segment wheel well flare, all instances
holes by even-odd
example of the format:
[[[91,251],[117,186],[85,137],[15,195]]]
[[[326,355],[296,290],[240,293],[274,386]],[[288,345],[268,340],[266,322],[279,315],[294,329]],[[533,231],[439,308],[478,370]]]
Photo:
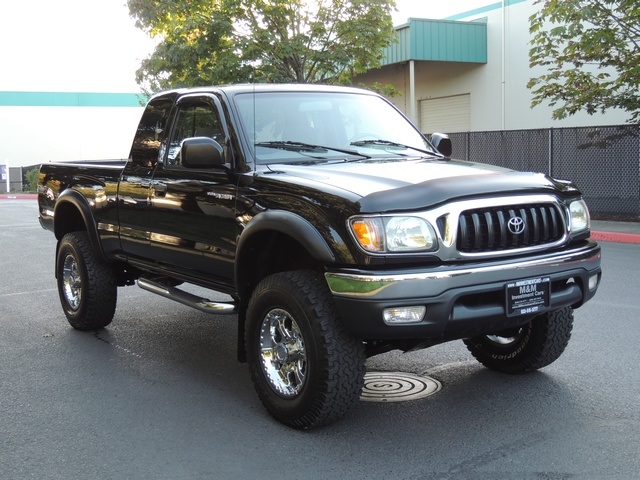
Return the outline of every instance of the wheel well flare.
[[[239,293],[242,298],[247,298],[250,293],[263,278],[278,272],[297,270],[313,270],[322,268],[322,262],[314,258],[306,248],[292,237],[278,231],[262,231],[254,234],[251,238],[244,242],[236,262],[236,279]]]

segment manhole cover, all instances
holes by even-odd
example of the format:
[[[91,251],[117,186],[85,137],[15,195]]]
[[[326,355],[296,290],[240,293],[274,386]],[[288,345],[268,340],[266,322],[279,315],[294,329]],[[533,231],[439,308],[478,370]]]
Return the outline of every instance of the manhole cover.
[[[429,396],[435,393],[441,389],[441,384],[435,379],[408,373],[398,372],[367,372],[364,378],[364,385],[360,399],[361,401],[376,402],[398,402],[415,400]]]

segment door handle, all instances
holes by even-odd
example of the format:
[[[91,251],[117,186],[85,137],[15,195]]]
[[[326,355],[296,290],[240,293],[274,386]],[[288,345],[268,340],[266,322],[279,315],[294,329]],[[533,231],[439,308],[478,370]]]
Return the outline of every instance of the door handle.
[[[159,197],[163,197],[166,195],[167,189],[167,185],[163,183],[155,183],[153,189],[154,187],[154,192],[155,196]]]

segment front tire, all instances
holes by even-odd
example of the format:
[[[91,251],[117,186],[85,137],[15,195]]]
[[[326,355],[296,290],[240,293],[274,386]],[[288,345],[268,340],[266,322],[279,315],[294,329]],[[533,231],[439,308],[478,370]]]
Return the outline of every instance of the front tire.
[[[92,247],[87,232],[79,231],[66,234],[60,242],[56,262],[56,273],[59,296],[63,310],[71,326],[79,330],[98,330],[110,324],[114,316],[117,299],[117,285],[115,275],[110,265],[101,261],[96,255]]]
[[[506,373],[522,373],[539,369],[548,365],[557,360],[564,351],[570,338],[573,324],[573,310],[569,306],[561,309],[538,316],[522,327],[501,332],[494,335],[485,335],[463,340],[471,353],[481,364],[490,369]]]
[[[363,386],[365,354],[363,344],[346,331],[339,319],[325,281],[321,274],[311,271],[294,271],[274,274],[260,282],[250,299],[247,312],[246,344],[247,360],[255,388],[263,404],[272,416],[285,425],[300,429],[306,429],[330,423],[342,417],[359,399]]]

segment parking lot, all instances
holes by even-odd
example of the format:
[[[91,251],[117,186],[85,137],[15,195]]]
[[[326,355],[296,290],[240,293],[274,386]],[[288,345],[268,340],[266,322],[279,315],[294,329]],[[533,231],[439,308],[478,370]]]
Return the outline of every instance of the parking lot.
[[[362,402],[341,422],[309,432],[291,430],[270,419],[253,390],[246,365],[237,363],[235,318],[204,314],[132,287],[120,288],[115,321],[101,332],[78,332],[69,327],[60,307],[53,274],[55,238],[37,222],[37,204],[32,200],[0,200],[0,425],[0,470],[2,478],[13,479],[180,479],[184,478],[395,479],[638,479],[640,468],[640,378],[638,346],[640,342],[640,245],[603,242],[603,282],[595,299],[575,312],[574,334],[564,355],[552,365],[534,374],[511,376],[491,372],[478,365],[460,341],[409,354],[391,352],[368,360],[368,372],[405,372],[433,377],[443,388],[432,396],[408,402]]]

